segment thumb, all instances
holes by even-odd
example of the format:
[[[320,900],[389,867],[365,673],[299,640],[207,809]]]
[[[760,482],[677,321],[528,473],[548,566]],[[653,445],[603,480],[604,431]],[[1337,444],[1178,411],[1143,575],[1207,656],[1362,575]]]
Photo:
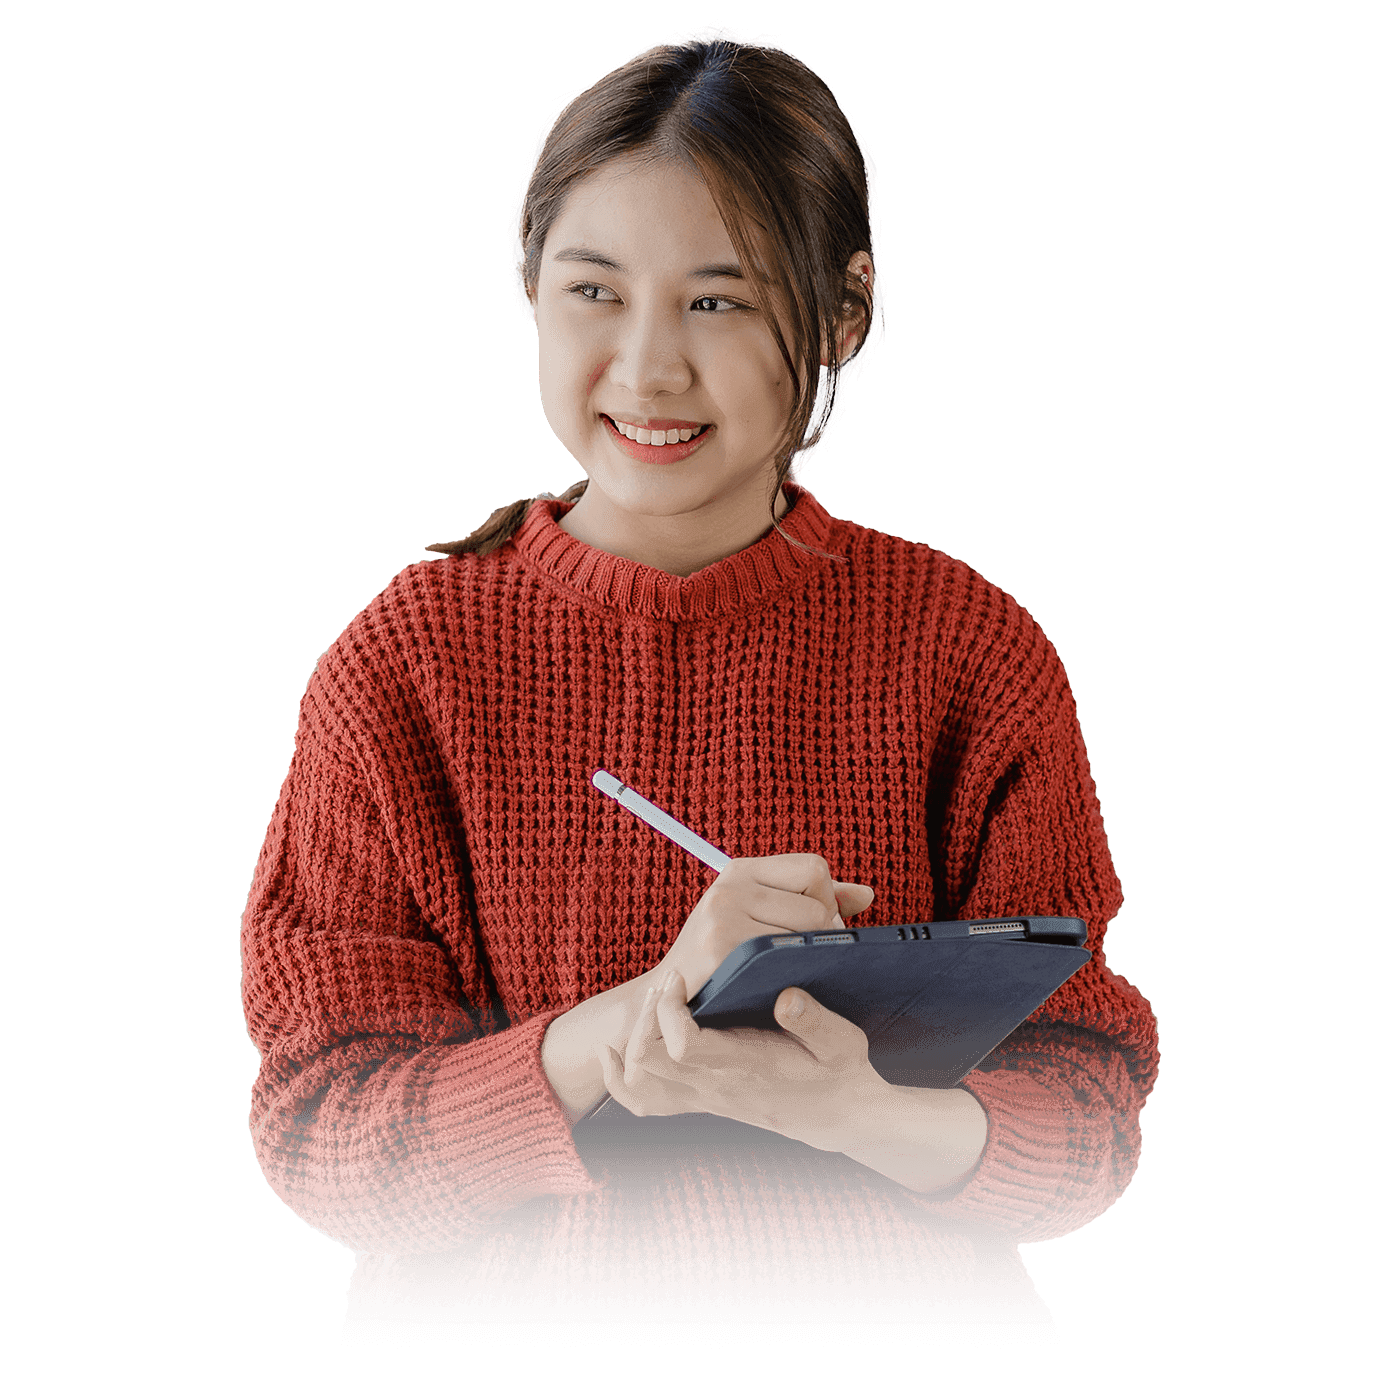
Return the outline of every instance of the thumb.
[[[868,1049],[866,1036],[859,1027],[825,1007],[808,993],[797,987],[789,987],[780,994],[774,1006],[774,1014],[779,1026],[797,1039],[819,1060],[830,1061],[851,1057],[865,1057]]]
[[[823,1036],[824,1023],[831,1018],[826,1008],[800,987],[788,987],[778,995],[778,999],[773,1006],[773,1016],[781,1027],[819,1058],[827,1058],[820,1053],[820,1048],[827,1037]]]
[[[773,1005],[773,1017],[784,1030],[796,1030],[801,1026],[815,1026],[816,1016],[811,1009],[817,1004],[798,987],[789,987],[778,994],[778,999]]]
[[[874,900],[875,893],[872,887],[863,884],[850,882],[834,882],[834,889],[839,915],[845,918],[851,918],[867,909]]]

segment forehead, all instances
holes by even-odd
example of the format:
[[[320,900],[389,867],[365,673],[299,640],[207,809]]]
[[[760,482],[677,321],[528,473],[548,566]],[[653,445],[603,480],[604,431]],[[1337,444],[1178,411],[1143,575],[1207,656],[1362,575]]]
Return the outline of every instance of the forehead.
[[[576,183],[545,240],[544,257],[547,262],[565,249],[586,248],[606,255],[628,271],[646,272],[687,271],[703,263],[737,262],[731,239],[704,182],[691,167],[677,163],[635,159],[616,159]]]

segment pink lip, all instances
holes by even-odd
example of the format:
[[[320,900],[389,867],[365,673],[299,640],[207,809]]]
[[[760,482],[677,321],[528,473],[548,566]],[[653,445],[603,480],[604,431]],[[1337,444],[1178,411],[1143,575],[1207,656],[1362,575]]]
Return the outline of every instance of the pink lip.
[[[703,432],[687,441],[655,446],[643,446],[622,434],[607,415],[600,415],[612,440],[629,457],[650,465],[669,465],[683,460],[708,442],[713,428],[709,427]],[[690,423],[678,423],[673,420],[654,420],[646,426],[662,430],[669,427],[698,427],[702,425]]]
[[[662,431],[673,429],[688,429],[697,430],[706,425],[699,422],[693,421],[656,418],[658,419],[648,419],[640,423],[634,423],[629,420],[612,420],[629,422],[631,426]]]

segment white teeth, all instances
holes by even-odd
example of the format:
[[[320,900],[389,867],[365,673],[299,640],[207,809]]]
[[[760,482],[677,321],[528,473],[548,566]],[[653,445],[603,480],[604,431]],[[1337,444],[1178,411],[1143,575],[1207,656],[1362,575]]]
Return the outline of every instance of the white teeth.
[[[695,429],[684,429],[652,430],[617,420],[612,420],[616,428],[629,439],[635,441],[640,445],[656,446],[686,442],[703,431],[703,427]]]

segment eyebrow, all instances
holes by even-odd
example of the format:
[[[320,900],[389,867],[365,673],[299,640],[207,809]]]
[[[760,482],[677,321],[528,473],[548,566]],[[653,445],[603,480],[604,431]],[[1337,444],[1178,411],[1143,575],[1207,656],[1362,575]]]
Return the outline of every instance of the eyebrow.
[[[554,255],[554,260],[562,262],[581,262],[597,266],[609,271],[625,273],[625,268],[615,260],[596,250],[581,246],[562,249]],[[688,275],[689,280],[708,280],[722,278],[744,281],[745,275],[740,266],[735,263],[715,263],[693,269]]]

